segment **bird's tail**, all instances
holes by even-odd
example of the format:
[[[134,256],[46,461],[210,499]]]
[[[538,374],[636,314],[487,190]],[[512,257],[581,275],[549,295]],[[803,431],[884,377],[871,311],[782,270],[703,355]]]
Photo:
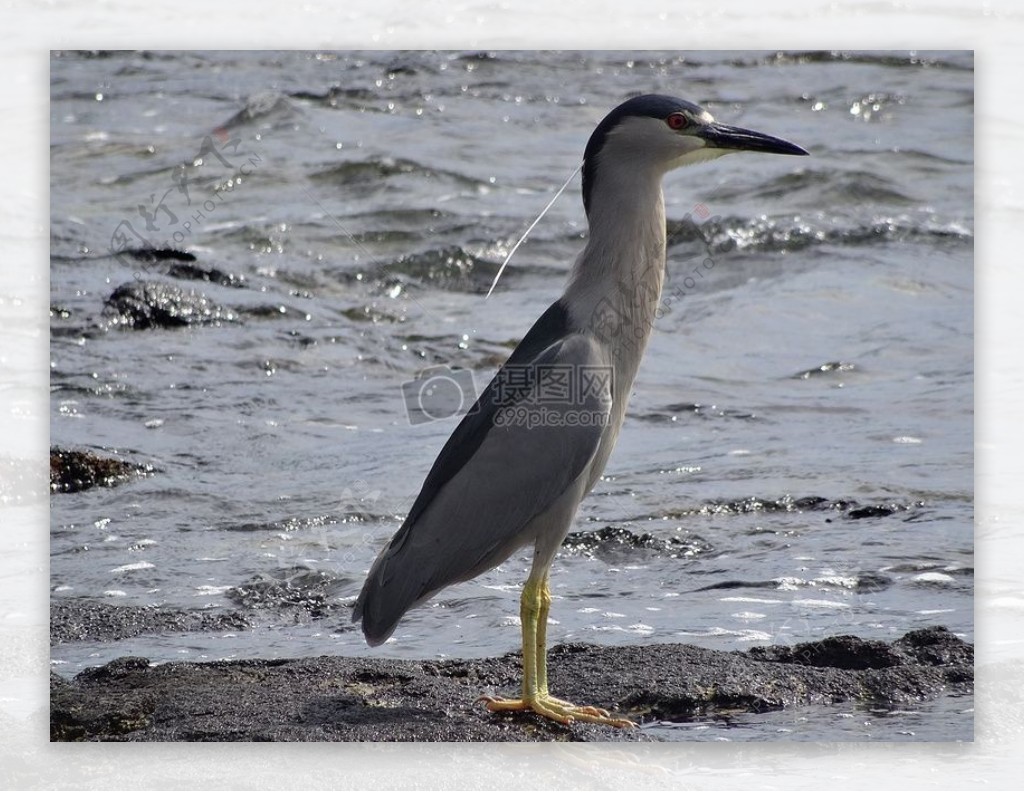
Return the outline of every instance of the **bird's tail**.
[[[403,568],[408,564],[401,542],[396,542],[397,535],[383,550],[373,564],[354,607],[352,620],[361,624],[366,641],[371,646],[378,646],[389,638],[406,612],[430,597],[435,591],[428,591],[424,579],[413,570]]]

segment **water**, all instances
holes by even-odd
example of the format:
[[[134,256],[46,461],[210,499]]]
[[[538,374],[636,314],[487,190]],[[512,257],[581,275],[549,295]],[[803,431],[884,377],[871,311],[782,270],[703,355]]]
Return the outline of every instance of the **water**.
[[[432,366],[450,366],[479,389],[561,287],[586,231],[575,182],[521,247],[490,301],[482,297],[504,255],[578,162],[593,125],[631,91],[675,93],[707,105],[718,118],[787,138],[811,150],[812,158],[737,156],[668,175],[664,188],[671,238],[665,302],[607,475],[581,507],[576,531],[613,526],[695,548],[682,555],[641,550],[567,551],[554,564],[551,640],[620,643],[683,641],[726,650],[845,634],[890,640],[913,628],[940,623],[973,642],[973,61],[969,53],[869,54],[669,53],[212,53],[60,53],[51,63],[51,440],[154,466],[155,474],[130,484],[52,498],[51,596],[184,608],[235,609],[238,587],[319,571],[330,584],[321,617],[267,598],[250,631],[62,644],[51,650],[55,670],[67,675],[128,652],[166,660],[347,654],[414,658],[494,655],[518,647],[518,591],[530,563],[526,552],[408,615],[387,645],[371,651],[348,622],[348,609],[376,552],[399,525],[456,419],[410,422],[405,396]],[[137,278],[199,290],[224,309],[218,325],[141,332],[110,325],[102,306],[114,289]],[[195,265],[233,276],[223,284],[169,277],[170,262],[111,256],[111,237],[125,219],[146,239],[196,254]],[[934,718],[926,739],[970,739],[971,707],[960,699]],[[821,712],[801,739],[860,739]],[[771,718],[759,718],[729,739],[788,739]],[[920,732],[896,716],[876,721],[875,740]],[[692,730],[665,728],[660,737],[694,739]],[[881,513],[854,519],[855,509],[877,506]]]

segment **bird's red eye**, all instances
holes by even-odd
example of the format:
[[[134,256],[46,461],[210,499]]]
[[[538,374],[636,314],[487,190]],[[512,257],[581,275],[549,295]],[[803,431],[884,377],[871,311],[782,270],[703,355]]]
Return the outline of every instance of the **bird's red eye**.
[[[667,117],[666,121],[669,127],[674,130],[680,130],[685,128],[689,123],[689,121],[685,115],[681,113],[673,113]]]

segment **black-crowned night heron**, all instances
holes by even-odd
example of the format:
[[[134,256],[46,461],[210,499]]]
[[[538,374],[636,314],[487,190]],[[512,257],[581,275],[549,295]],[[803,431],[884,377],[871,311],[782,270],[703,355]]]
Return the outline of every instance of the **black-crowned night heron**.
[[[652,328],[661,295],[666,259],[666,229],[661,182],[666,171],[740,150],[805,156],[805,150],[784,140],[716,122],[706,110],[690,102],[662,95],[643,95],[620,104],[596,128],[587,145],[583,162],[582,197],[589,224],[589,240],[574,265],[565,292],[535,323],[452,434],[435,461],[405,521],[374,562],[354,608],[353,621],[360,621],[369,645],[384,643],[405,613],[451,584],[468,580],[505,561],[517,549],[533,544],[533,564],[521,595],[523,684],[520,699],[484,698],[490,711],[529,710],[566,724],[575,720],[621,726],[634,725],[597,707],[574,705],[549,695],[546,668],[546,628],[551,597],[548,582],[550,566],[569,529],[580,502],[602,474],[623,423],[628,397]]]

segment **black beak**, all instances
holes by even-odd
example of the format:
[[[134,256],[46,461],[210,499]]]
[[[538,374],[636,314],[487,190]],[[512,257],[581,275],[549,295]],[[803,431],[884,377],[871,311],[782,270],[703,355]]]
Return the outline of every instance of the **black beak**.
[[[785,140],[750,130],[712,122],[699,131],[697,135],[705,140],[708,147],[713,148],[793,155],[809,155],[809,152],[798,146]]]

